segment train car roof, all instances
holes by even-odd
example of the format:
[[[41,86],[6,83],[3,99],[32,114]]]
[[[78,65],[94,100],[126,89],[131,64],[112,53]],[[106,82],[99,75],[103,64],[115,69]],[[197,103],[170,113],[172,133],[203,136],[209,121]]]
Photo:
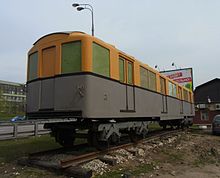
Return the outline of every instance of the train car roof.
[[[87,35],[86,33],[79,31],[66,31],[64,32],[56,32],[45,35],[38,39],[33,45],[35,45],[44,38],[49,37],[47,36],[55,35],[64,34],[69,35],[73,33],[79,33]]]

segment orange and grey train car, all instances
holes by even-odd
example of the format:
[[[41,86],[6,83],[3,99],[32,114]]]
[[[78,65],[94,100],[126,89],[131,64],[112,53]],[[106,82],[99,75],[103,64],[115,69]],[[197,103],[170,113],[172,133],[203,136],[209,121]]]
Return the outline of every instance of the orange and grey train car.
[[[47,35],[35,42],[28,54],[27,99],[27,116],[31,119],[61,119],[59,123],[46,124],[48,128],[55,132],[64,132],[65,129],[69,130],[65,136],[69,134],[71,129],[75,129],[79,127],[84,127],[90,129],[93,122],[99,123],[95,132],[100,132],[103,128],[108,135],[107,137],[116,132],[118,136],[120,130],[131,129],[141,132],[147,128],[147,122],[156,120],[160,122],[161,126],[172,125],[179,125],[194,117],[193,93],[186,88],[179,85],[153,69],[137,60],[133,57],[122,52],[111,45],[102,41],[97,38],[81,32],[61,32]],[[77,121],[66,124],[62,122],[62,118],[73,118]],[[117,130],[112,129],[112,123]],[[64,138],[56,138],[63,140]]]

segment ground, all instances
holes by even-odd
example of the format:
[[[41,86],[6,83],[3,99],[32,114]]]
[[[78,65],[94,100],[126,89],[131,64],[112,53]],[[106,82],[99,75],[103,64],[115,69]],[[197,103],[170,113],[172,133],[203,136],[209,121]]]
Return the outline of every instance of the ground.
[[[197,131],[188,132],[175,137],[174,141],[169,142],[162,140],[152,144],[156,147],[147,151],[143,157],[143,155],[136,158],[135,160],[129,161],[121,166],[115,168],[115,170],[101,176],[99,176],[100,178],[109,177],[120,177],[124,175],[124,177],[149,177],[168,178],[172,177],[179,178],[220,178],[220,136],[213,136],[210,131]]]
[[[209,133],[211,132],[195,130],[182,133],[167,139],[161,139],[144,146],[138,148],[141,153],[133,157],[123,156],[127,158],[124,162],[113,167],[107,165],[109,171],[101,176],[96,175],[95,177],[101,178],[114,177],[149,177],[168,178],[172,177],[183,178],[220,178],[220,136],[214,136]],[[41,136],[41,137],[8,141],[0,141],[0,177],[53,177],[64,178],[65,176],[58,173],[36,168],[17,165],[17,160],[31,152],[39,151],[45,149],[49,149],[59,147],[49,136]],[[119,153],[123,155],[125,153],[121,152]]]

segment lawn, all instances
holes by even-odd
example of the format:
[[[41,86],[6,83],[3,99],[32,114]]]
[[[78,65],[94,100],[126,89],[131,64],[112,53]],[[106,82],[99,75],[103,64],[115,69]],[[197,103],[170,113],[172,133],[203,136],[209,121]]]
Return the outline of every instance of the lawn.
[[[8,114],[0,113],[0,122],[3,121],[11,121],[9,120],[17,115],[15,114]],[[23,115],[25,114],[20,114]]]
[[[44,136],[32,137],[28,137],[30,138],[12,140],[4,141],[0,141],[0,162],[10,162],[19,158],[27,155],[30,153],[46,150],[51,149],[58,148],[61,146],[54,141],[54,138],[50,137],[50,135],[42,135]]]

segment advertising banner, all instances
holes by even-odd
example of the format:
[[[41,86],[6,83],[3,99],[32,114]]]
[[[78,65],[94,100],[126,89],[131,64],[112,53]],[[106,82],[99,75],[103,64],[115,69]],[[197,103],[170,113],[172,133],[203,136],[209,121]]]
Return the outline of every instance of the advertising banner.
[[[180,85],[184,86],[189,89],[193,91],[193,75],[192,68],[186,68],[182,69],[173,70],[165,71],[161,71],[160,73],[164,74],[164,75],[180,84]]]

